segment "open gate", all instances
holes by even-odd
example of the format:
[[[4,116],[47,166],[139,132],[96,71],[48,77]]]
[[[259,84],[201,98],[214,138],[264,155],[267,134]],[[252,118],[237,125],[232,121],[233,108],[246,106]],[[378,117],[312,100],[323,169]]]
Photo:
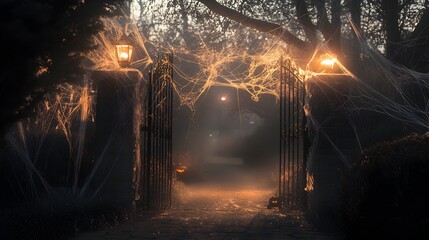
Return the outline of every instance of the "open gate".
[[[172,111],[173,91],[171,83],[173,74],[172,63],[172,54],[166,54],[155,61],[149,73],[149,81],[146,87],[146,91],[144,105],[142,135],[142,151],[140,204],[143,209],[163,209],[171,206],[172,176]]]
[[[305,84],[297,74],[297,70],[292,64],[290,60],[282,58],[280,62],[280,148],[279,171],[279,196],[282,207],[301,207],[306,205],[306,193],[304,189],[306,185],[306,176],[307,140],[307,136],[306,119],[304,110],[305,96]]]

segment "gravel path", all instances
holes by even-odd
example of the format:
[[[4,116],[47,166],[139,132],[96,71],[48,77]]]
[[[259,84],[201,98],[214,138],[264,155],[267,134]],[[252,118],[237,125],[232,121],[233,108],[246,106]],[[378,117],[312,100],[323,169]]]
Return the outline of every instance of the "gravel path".
[[[126,222],[112,229],[102,231],[83,233],[77,236],[76,240],[95,240],[100,239],[123,240],[148,239],[273,239],[338,239],[319,232],[304,220],[302,213],[297,211],[283,214],[276,209],[269,210],[266,208],[267,200],[271,194],[272,190],[253,188],[230,188],[205,185],[196,185],[186,186],[182,185],[176,188],[176,201],[171,209],[158,214],[143,213],[134,220]]]

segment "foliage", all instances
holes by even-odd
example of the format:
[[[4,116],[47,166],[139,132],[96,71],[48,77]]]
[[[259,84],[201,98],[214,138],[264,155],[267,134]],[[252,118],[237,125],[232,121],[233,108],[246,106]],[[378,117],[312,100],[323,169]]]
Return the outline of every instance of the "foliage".
[[[55,90],[57,85],[64,82],[77,83],[83,79],[83,53],[91,49],[90,37],[98,32],[101,27],[99,16],[106,16],[120,13],[120,8],[124,1],[118,0],[89,0],[85,1],[79,0],[60,1],[52,0],[23,0],[21,1],[1,1],[2,16],[0,20],[0,31],[4,37],[0,49],[3,59],[0,69],[0,108],[2,109],[0,117],[0,135],[4,136],[5,129],[18,120],[28,116],[32,113],[34,105],[42,99],[45,93]]]
[[[429,223],[429,208],[427,204],[429,200],[425,192],[429,178],[429,133],[422,135],[412,135],[395,141],[382,143],[365,151],[361,159],[356,163],[345,179],[342,191],[342,217],[345,230],[348,238],[352,239],[401,237],[406,238],[421,237],[428,234],[427,224]]]

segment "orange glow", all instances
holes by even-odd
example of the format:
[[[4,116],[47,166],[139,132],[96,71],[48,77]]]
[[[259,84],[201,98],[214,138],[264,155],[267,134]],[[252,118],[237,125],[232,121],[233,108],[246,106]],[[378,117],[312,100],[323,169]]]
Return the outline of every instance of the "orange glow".
[[[178,173],[182,173],[185,172],[185,169],[178,169],[180,168],[176,169],[177,174]]]
[[[226,101],[227,98],[224,96],[222,96],[221,99],[221,101]]]
[[[314,178],[313,174],[307,173],[306,177],[307,183],[307,184],[304,190],[308,192],[310,192],[314,190]]]
[[[116,45],[116,51],[117,59],[120,65],[123,66],[124,66],[130,63],[133,50],[133,47],[130,45]]]
[[[328,54],[324,54],[326,55],[323,55],[320,63],[323,67],[328,68],[333,68],[337,60],[335,60],[337,59]]]
[[[119,58],[121,60],[127,60],[129,55],[128,54],[127,52],[121,52]]]
[[[48,68],[43,66],[40,66],[38,70],[35,75],[37,77],[39,77],[44,74],[48,72]]]

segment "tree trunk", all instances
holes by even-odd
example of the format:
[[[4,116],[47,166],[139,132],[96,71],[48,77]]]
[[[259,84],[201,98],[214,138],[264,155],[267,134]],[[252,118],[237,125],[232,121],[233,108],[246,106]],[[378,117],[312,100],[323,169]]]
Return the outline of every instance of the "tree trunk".
[[[182,29],[181,33],[183,38],[185,42],[187,47],[192,50],[196,50],[198,48],[199,44],[199,42],[189,30],[188,13],[188,8],[187,10],[185,4],[184,0],[178,0],[178,3],[180,7],[180,11],[182,22]]]
[[[419,72],[429,72],[429,66],[428,62],[429,54],[429,28],[426,26],[429,26],[429,8],[426,8],[420,20],[420,22],[416,25],[415,29],[408,40],[409,42],[409,47],[402,49],[401,54],[402,59],[401,64]]]
[[[362,33],[361,28],[362,0],[349,0],[349,9],[351,14],[351,18],[353,23],[356,28],[355,30],[355,34],[353,34],[354,38],[350,40],[352,43],[348,50],[349,52],[349,56],[347,60],[346,58],[346,63],[352,71],[356,76],[360,76],[362,72],[362,65],[360,56],[361,52],[360,43],[361,40],[359,36]]]
[[[306,3],[305,0],[295,0],[295,5],[297,13],[298,21],[301,24],[306,35],[311,44],[316,45],[317,43],[317,35],[315,27],[312,22],[309,16],[308,8]]]
[[[397,56],[398,43],[401,39],[401,36],[399,28],[399,0],[383,0],[381,5],[384,15],[384,23],[386,31],[386,57],[391,60],[395,61]]]
[[[337,54],[340,59],[342,59],[341,37],[341,12],[342,8],[340,0],[332,0],[331,5],[331,25],[330,36],[325,36],[325,39],[327,39],[327,43],[329,47],[333,52]]]
[[[362,0],[350,0],[350,8],[351,18],[356,27],[360,28],[361,26],[361,10]]]
[[[340,20],[341,13],[341,9],[342,9],[340,0],[332,0],[331,5],[331,23],[329,20],[327,15],[326,4],[325,0],[313,0],[312,3],[316,8],[317,12],[318,23],[317,26],[320,31],[323,35],[325,39],[326,43],[331,51],[335,54],[341,59],[343,58],[342,54],[343,55],[341,47],[341,18]]]

